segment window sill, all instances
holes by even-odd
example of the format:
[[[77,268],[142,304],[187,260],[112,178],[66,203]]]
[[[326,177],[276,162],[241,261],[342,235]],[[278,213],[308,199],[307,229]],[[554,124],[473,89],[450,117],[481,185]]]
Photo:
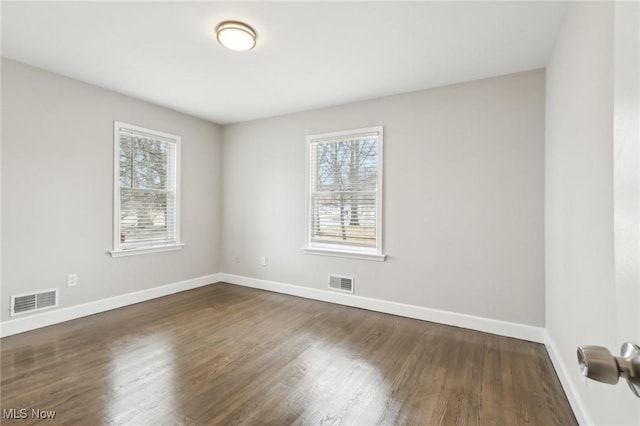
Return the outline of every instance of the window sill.
[[[366,260],[384,262],[386,259],[386,254],[379,254],[359,252],[354,252],[334,249],[314,248],[302,248],[303,252],[306,254],[329,256],[337,257],[350,258],[362,260]]]
[[[184,247],[184,244],[175,244],[173,245],[159,246],[155,247],[139,248],[123,250],[115,250],[107,252],[114,258],[117,257],[123,257],[128,256],[149,254],[154,253],[171,251],[180,250]]]

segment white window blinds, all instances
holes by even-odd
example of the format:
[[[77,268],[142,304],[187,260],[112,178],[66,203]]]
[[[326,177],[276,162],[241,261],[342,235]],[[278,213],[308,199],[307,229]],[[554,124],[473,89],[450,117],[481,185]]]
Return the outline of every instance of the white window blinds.
[[[330,134],[310,136],[308,140],[309,146],[309,194],[308,201],[309,247],[331,248],[343,250],[379,253],[381,249],[380,232],[381,157],[382,127]]]
[[[117,122],[115,127],[117,142],[117,200],[116,234],[114,238],[115,250],[127,250],[175,245],[179,243],[178,186],[178,163],[180,143],[180,137]]]

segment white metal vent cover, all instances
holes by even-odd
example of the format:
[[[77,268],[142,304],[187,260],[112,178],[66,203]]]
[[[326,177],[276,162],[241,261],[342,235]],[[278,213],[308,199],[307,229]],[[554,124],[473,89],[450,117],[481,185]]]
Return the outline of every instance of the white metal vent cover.
[[[353,293],[353,289],[354,279],[353,277],[347,277],[335,275],[329,275],[329,288],[346,292]]]
[[[41,310],[58,306],[58,288],[16,295],[11,295],[11,316],[18,315],[24,313]]]

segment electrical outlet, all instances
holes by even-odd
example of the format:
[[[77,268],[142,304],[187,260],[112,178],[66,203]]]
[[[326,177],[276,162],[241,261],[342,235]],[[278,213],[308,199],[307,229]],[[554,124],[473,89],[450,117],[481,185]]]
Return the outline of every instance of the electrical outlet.
[[[235,262],[236,264],[240,263],[240,256],[235,256]]]
[[[77,274],[68,274],[67,285],[68,287],[72,287],[77,286]]]
[[[263,256],[261,258],[261,266],[263,266],[263,267],[267,265],[266,258],[267,257]]]

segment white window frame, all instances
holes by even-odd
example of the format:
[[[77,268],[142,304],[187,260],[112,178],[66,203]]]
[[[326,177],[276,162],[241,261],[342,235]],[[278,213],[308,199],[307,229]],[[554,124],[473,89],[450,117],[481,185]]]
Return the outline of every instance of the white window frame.
[[[180,179],[181,137],[179,136],[118,121],[114,121],[114,167],[113,230],[113,250],[109,252],[112,257],[118,257],[136,255],[179,250],[185,246],[181,243],[180,231],[181,225],[180,214]],[[120,217],[121,211],[120,206],[121,202],[120,197],[120,160],[119,156],[120,142],[120,129],[123,128],[163,139],[169,140],[176,144],[176,187],[175,191],[176,243],[167,245],[144,246],[133,248],[122,248],[120,239],[121,231]]]
[[[385,261],[386,256],[383,252],[383,138],[383,126],[371,127],[306,136],[306,190],[305,231],[306,239],[303,249],[303,253],[310,254],[351,258],[363,260]],[[360,135],[376,133],[378,138],[377,144],[378,150],[377,154],[376,229],[376,249],[348,245],[312,242],[311,225],[311,196],[312,186],[311,167],[312,143],[325,140],[356,137]]]

